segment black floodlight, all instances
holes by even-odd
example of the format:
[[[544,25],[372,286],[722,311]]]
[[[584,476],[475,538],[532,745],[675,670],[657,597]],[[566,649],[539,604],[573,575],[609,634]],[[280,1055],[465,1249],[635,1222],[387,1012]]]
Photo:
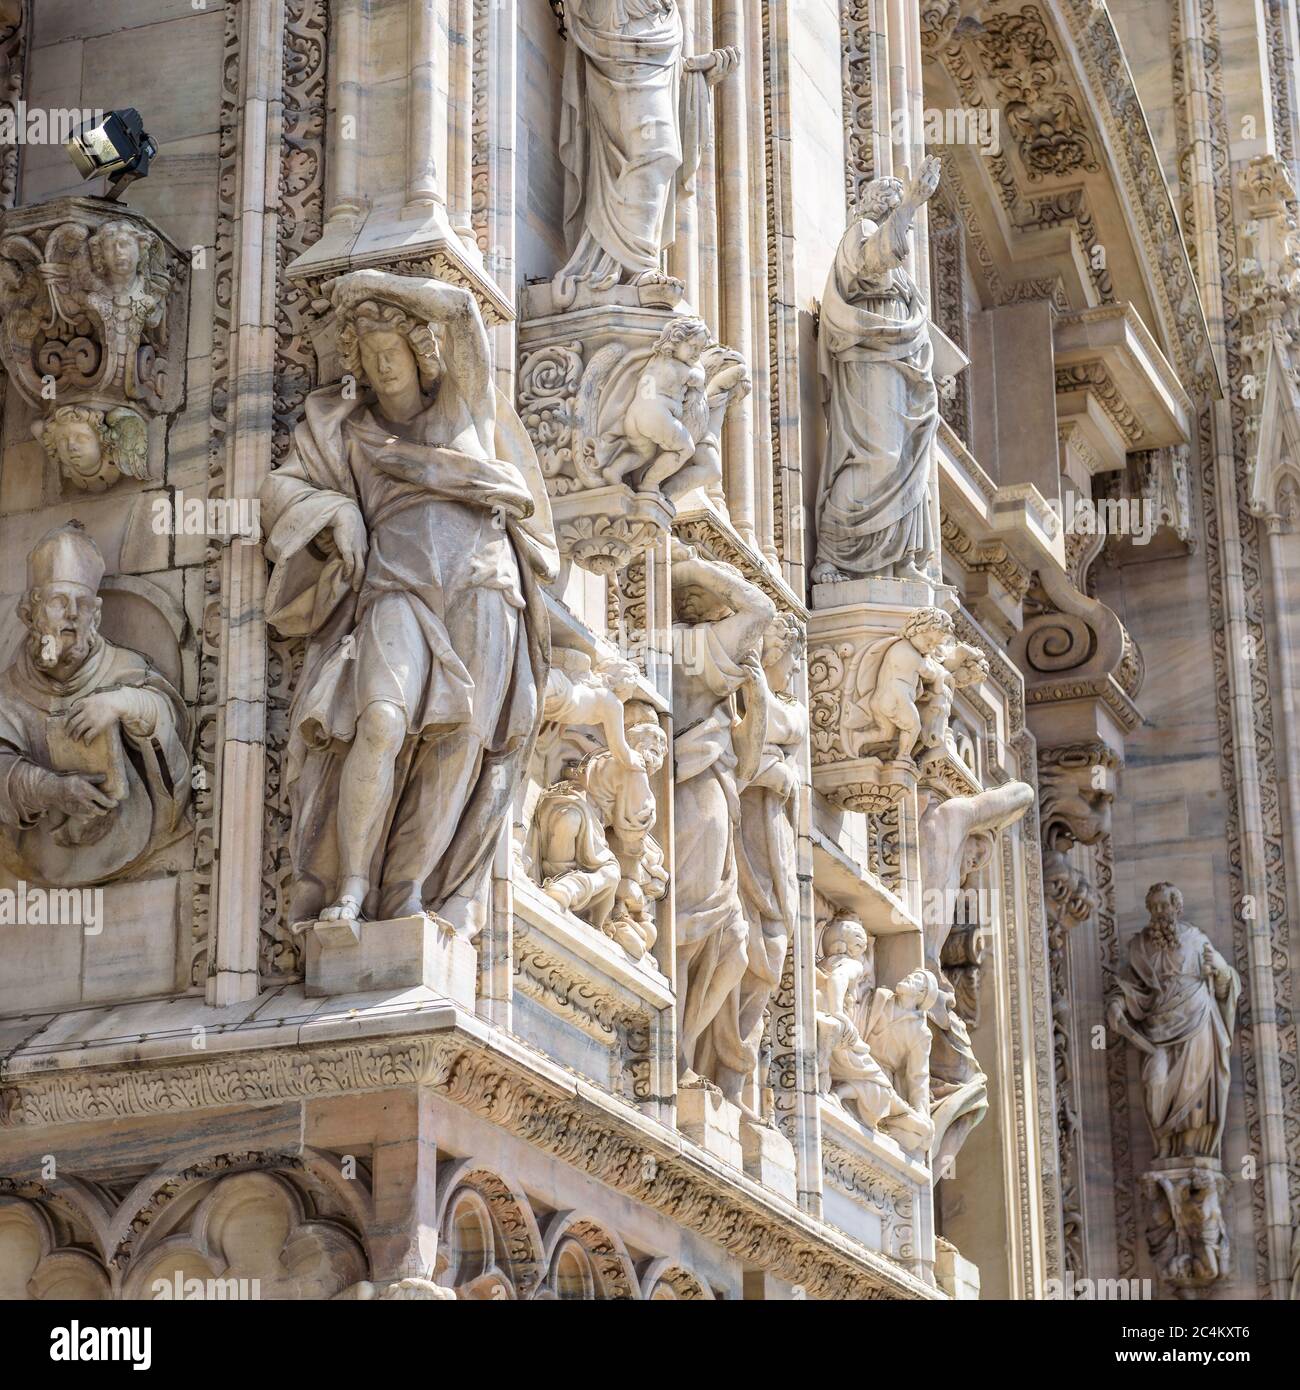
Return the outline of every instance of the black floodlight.
[[[157,146],[151,137],[145,133],[139,112],[134,107],[110,112],[99,121],[85,124],[74,133],[65,146],[84,180],[101,175],[108,179],[107,198],[115,201],[130,183],[147,175],[152,158],[157,154]]]

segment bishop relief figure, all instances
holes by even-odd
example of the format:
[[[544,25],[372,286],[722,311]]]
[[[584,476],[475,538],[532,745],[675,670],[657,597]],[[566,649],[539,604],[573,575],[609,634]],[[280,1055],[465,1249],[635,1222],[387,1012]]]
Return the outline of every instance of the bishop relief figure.
[[[292,788],[293,921],[401,918],[428,911],[467,937],[477,930],[483,888],[496,841],[538,733],[549,662],[549,625],[538,587],[559,570],[545,490],[531,445],[514,411],[492,385],[486,329],[471,293],[441,282],[362,269],[332,284],[345,379],[310,395],[289,456],[266,480],[261,495],[273,572],[267,594],[268,622],[283,635],[306,635],[309,644],[291,709],[287,780]]]

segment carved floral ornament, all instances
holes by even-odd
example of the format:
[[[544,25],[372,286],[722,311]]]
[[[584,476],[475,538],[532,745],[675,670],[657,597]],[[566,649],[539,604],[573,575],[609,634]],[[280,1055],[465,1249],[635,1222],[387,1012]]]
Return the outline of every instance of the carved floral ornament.
[[[88,199],[68,198],[6,213],[0,232],[0,361],[19,393],[41,414],[32,429],[71,487],[101,492],[122,476],[141,478],[148,476],[146,421],[173,412],[180,404],[183,382],[179,355],[184,352],[186,263],[180,252],[137,211]]]

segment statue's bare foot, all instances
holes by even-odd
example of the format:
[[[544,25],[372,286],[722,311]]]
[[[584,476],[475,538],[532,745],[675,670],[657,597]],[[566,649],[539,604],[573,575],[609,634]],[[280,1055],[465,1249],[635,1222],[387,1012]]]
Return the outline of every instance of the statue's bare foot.
[[[358,920],[361,915],[361,905],[362,899],[352,894],[342,894],[333,905],[327,908],[321,913],[320,920],[325,921]]]
[[[631,282],[635,287],[667,285],[675,283],[675,278],[663,272],[655,270],[646,270],[635,275]]]
[[[705,1090],[721,1094],[721,1088],[711,1081],[699,1075],[688,1068],[680,1077],[678,1083],[678,1090]]]
[[[928,583],[930,577],[917,567],[915,563],[910,560],[896,566],[895,577],[902,580],[910,580]]]
[[[827,584],[847,581],[849,577],[827,561],[822,561],[814,566],[811,575],[812,584]]]

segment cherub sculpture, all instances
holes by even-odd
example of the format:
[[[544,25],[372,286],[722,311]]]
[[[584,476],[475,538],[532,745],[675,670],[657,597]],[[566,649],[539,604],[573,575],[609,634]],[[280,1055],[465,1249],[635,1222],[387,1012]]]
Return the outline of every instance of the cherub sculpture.
[[[143,479],[148,477],[147,428],[143,419],[130,408],[120,407],[105,411],[91,406],[70,405],[58,407],[51,416],[33,422],[32,433],[42,444],[48,456],[58,463],[62,477],[75,488],[96,493],[105,491],[122,476]]]
[[[973,685],[988,676],[990,668],[987,657],[975,647],[965,643],[952,642],[940,650],[939,663],[944,673],[923,703],[920,743],[926,749],[940,748],[951,742],[949,728],[955,692]],[[955,758],[956,750],[953,745],[952,751]]]
[[[937,655],[951,640],[953,630],[952,617],[938,608],[926,607],[913,612],[897,637],[884,637],[866,647],[847,673],[842,711],[844,745],[851,756],[861,756],[868,748],[892,744],[892,757],[909,760],[924,730],[923,711],[926,700],[937,694],[951,676]]]
[[[713,342],[708,327],[699,318],[679,317],[668,321],[641,370],[619,427],[603,439],[602,474],[606,484],[616,484],[642,469],[637,486],[641,492],[660,492],[673,503],[696,487],[719,489],[722,479],[720,437],[723,420],[732,401],[749,391],[751,383],[743,358],[735,351]]]

